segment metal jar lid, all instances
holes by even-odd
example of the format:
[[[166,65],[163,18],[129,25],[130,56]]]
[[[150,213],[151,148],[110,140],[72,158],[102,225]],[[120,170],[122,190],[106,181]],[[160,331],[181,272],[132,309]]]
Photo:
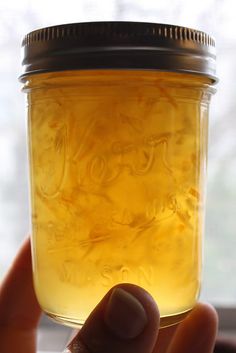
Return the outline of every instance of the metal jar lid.
[[[22,42],[23,58],[23,70],[20,80],[24,81],[27,75],[55,71],[96,69],[144,69],[197,74],[206,76],[216,82],[216,62],[215,43],[213,38],[203,32],[188,28],[172,25],[137,22],[89,22],[61,25],[43,28],[32,32],[26,35]]]

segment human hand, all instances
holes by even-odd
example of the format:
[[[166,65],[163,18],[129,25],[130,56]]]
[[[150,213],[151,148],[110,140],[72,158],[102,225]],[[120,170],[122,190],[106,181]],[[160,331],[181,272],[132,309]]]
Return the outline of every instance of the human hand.
[[[120,284],[108,292],[91,314],[80,331],[75,336],[65,352],[82,353],[179,353],[212,353],[217,329],[217,316],[214,309],[206,304],[198,304],[183,322],[178,325],[159,330],[159,314],[157,305],[149,294],[141,288],[130,284]],[[34,293],[32,279],[30,244],[28,239],[21,249],[1,287],[0,294],[0,353],[36,353],[36,332],[41,312]]]

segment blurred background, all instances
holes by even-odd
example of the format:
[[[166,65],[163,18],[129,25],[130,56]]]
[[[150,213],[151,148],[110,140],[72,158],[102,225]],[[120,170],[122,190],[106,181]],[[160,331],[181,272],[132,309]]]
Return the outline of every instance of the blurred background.
[[[234,69],[236,57],[236,42],[235,19],[236,2],[232,0],[206,0],[202,1],[190,0],[167,0],[163,1],[153,0],[69,0],[65,2],[42,0],[8,0],[0,3],[0,279],[4,275],[23,239],[29,233],[29,224],[26,137],[26,122],[24,102],[24,98],[18,78],[21,71],[20,47],[22,38],[27,32],[41,27],[58,24],[84,21],[124,20],[167,23],[196,28],[207,32],[215,37],[217,45],[217,72],[220,79],[217,89],[217,94],[212,98],[210,118],[207,208],[204,260],[204,275],[202,297],[218,306],[235,306],[236,300],[236,282],[234,274],[236,270],[236,125],[236,70]]]

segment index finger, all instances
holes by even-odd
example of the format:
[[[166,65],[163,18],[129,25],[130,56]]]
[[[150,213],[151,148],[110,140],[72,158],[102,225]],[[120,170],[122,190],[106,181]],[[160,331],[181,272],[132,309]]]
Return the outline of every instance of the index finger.
[[[38,324],[41,313],[41,310],[37,301],[33,287],[32,270],[31,260],[30,241],[31,240],[27,239],[20,250],[0,288],[0,351],[15,353],[13,352],[34,352],[35,346],[35,331]]]

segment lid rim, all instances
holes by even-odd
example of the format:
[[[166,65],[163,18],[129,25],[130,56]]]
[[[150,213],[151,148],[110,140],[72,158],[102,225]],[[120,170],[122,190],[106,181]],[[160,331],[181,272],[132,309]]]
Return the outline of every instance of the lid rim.
[[[23,70],[21,78],[33,73],[68,70],[110,68],[121,69],[152,69],[176,72],[196,72],[201,75],[216,77],[216,70],[215,66],[216,56],[214,39],[204,32],[185,27],[155,23],[137,22],[125,22],[87,22],[47,27],[31,32],[25,36],[22,43],[23,57]]]
[[[132,27],[138,26],[138,29],[146,29],[143,33],[132,33],[132,31],[124,33],[123,34],[127,36],[130,34],[134,38],[137,34],[140,39],[140,35],[152,37],[156,38],[171,39],[175,41],[180,40],[187,40],[215,47],[215,41],[214,37],[202,31],[187,27],[177,25],[157,23],[147,22],[123,21],[96,21],[92,22],[86,22],[74,23],[55,25],[37,29],[26,34],[22,41],[22,46],[30,45],[31,42],[56,40],[66,39],[67,37],[76,39],[77,37],[82,38],[80,36],[83,28],[84,30],[83,35],[92,35],[96,34],[97,36],[101,35],[109,38],[108,32],[104,30],[114,27],[109,36],[117,36],[117,34],[121,35],[122,32],[118,33],[113,30],[125,30],[121,26]],[[86,26],[91,32],[86,33]]]
[[[111,67],[107,68],[101,67],[97,67],[99,68],[73,69],[65,69],[45,70],[45,69],[30,71],[26,73],[24,73],[18,77],[18,80],[23,83],[26,81],[29,76],[33,76],[41,74],[61,72],[78,71],[91,71],[95,70],[95,71],[99,70],[103,71],[104,70],[112,70],[119,71],[119,70],[123,71],[127,70],[138,71],[155,71],[171,73],[183,74],[200,76],[209,78],[212,82],[213,86],[214,85],[219,81],[218,77],[210,74],[201,74],[199,73],[200,72],[184,70],[186,71],[180,70],[167,70],[152,68],[119,68]]]

